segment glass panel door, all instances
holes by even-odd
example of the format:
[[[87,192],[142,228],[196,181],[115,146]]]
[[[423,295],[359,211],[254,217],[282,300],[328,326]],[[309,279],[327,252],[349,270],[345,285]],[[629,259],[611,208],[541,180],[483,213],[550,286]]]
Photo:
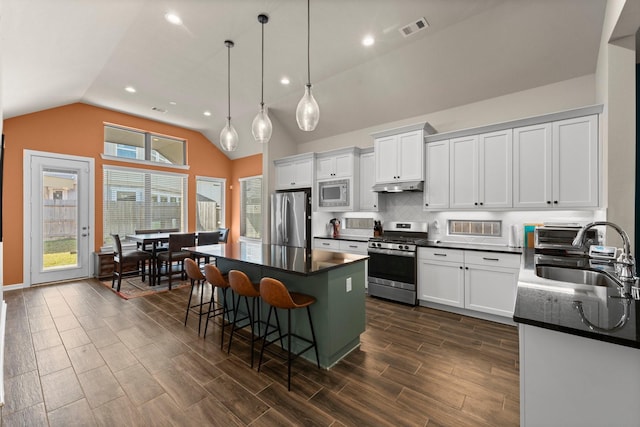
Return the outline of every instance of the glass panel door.
[[[31,284],[65,280],[89,276],[90,249],[89,216],[89,162],[51,157],[32,156],[31,161],[31,201],[30,266]]]

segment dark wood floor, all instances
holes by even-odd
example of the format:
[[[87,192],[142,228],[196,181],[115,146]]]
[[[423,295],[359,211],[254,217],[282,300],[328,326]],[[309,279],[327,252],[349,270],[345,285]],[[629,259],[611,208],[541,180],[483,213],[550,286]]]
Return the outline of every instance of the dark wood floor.
[[[329,371],[317,369],[314,364],[300,359],[294,363],[291,393],[286,390],[286,370],[279,358],[270,359],[261,373],[249,367],[249,347],[238,339],[229,355],[219,349],[219,327],[211,324],[206,341],[198,337],[196,319],[185,328],[182,324],[189,288],[126,301],[93,280],[5,292],[8,305],[5,357],[5,404],[0,413],[3,426],[128,426],[175,426],[230,425],[275,426],[297,425],[312,426],[504,426],[519,425],[518,341],[516,328],[420,307],[409,307],[367,297],[367,330],[361,337],[362,345]]]

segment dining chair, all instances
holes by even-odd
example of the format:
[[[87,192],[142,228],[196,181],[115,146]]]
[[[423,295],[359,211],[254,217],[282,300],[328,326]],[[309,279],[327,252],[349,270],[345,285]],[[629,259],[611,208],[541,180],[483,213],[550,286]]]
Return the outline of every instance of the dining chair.
[[[227,243],[228,241],[229,228],[219,228],[220,236],[219,242],[222,243]]]
[[[145,278],[145,274],[147,261],[149,262],[150,271],[149,275],[149,279],[152,284],[154,279],[151,273],[151,266],[152,258],[151,253],[137,249],[123,253],[121,240],[118,234],[111,234],[114,242],[114,269],[112,277],[112,288],[114,287],[117,277],[117,284],[116,291],[119,292],[121,287],[122,277],[125,276],[134,276],[141,275],[144,282]],[[125,271],[125,265],[136,265],[136,270]]]
[[[182,248],[195,246],[196,238],[195,233],[176,233],[169,235],[167,251],[161,252],[156,255],[156,260],[157,266],[156,270],[157,274],[157,283],[159,286],[162,275],[168,276],[168,282],[169,290],[171,290],[173,276],[174,272],[173,266],[175,262],[179,267],[178,271],[181,275],[182,280],[185,276],[184,265],[184,260],[191,257],[191,252]],[[163,265],[165,268],[164,275],[162,269]]]
[[[180,231],[179,228],[166,228],[164,229],[137,229],[133,232],[137,235],[143,234],[164,233],[176,233]],[[153,248],[148,245],[144,245],[138,241],[138,248],[145,251],[152,252]],[[167,251],[167,245],[160,244],[156,246],[156,251]]]
[[[215,244],[218,244],[220,240],[220,232],[218,231],[210,232],[206,232],[198,232],[197,239],[197,245],[200,246]],[[197,263],[203,268],[205,264],[209,263],[211,257],[203,257],[195,255],[194,257]]]

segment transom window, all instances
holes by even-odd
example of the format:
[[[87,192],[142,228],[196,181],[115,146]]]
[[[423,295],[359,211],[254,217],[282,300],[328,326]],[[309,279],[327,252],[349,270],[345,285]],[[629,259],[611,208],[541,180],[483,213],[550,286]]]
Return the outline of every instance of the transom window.
[[[184,140],[155,134],[147,132],[123,128],[111,125],[104,125],[104,154],[122,159],[146,161],[168,165],[185,165],[185,153],[186,145]]]

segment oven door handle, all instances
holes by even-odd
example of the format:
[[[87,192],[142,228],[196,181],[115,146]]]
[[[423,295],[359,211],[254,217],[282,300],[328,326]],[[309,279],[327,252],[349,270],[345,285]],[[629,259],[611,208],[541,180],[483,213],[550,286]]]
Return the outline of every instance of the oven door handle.
[[[395,250],[391,249],[369,248],[368,249],[368,253],[382,254],[384,255],[399,256],[413,258],[417,257],[416,256],[415,252],[408,252]]]

